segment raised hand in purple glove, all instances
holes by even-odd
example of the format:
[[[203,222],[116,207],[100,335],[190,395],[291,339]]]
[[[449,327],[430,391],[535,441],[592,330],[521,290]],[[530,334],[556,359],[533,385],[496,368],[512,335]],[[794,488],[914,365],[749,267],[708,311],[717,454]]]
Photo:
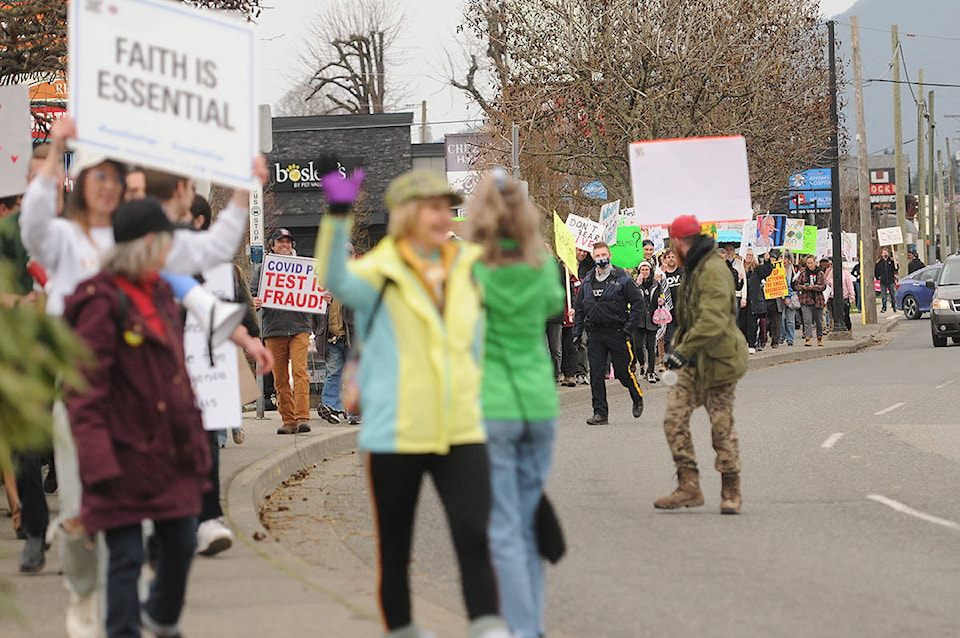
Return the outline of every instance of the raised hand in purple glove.
[[[349,176],[345,177],[338,171],[333,171],[322,176],[321,181],[331,212],[338,214],[346,213],[355,202],[358,196],[363,181],[365,177],[365,171],[361,168],[356,168]]]

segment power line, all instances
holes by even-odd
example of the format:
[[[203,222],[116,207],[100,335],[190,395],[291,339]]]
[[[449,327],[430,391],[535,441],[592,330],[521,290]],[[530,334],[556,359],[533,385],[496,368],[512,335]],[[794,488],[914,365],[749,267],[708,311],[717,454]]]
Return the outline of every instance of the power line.
[[[866,79],[866,83],[873,82],[878,82],[902,84],[914,84],[919,85],[919,82],[911,82],[907,80],[902,80],[898,81],[890,79],[876,78]],[[960,84],[950,84],[940,83],[924,82],[922,86],[930,87],[960,88]]]
[[[901,33],[901,37],[919,38],[949,41],[960,41],[960,37],[956,37],[910,33]],[[886,33],[889,34],[889,28],[879,28],[860,25],[859,28],[863,30]],[[851,26],[849,22],[838,22],[839,24],[843,24],[846,26]]]

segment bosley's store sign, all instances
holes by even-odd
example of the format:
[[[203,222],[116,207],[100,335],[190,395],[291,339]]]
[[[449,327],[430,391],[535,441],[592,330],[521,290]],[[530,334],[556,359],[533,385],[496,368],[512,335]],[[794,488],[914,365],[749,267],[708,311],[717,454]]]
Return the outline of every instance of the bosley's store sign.
[[[291,160],[281,160],[273,164],[271,172],[272,187],[273,191],[322,190],[321,182],[322,174],[317,161]],[[338,161],[338,169],[343,176],[347,176],[348,168]],[[354,160],[345,160],[348,166],[358,166],[361,162]]]

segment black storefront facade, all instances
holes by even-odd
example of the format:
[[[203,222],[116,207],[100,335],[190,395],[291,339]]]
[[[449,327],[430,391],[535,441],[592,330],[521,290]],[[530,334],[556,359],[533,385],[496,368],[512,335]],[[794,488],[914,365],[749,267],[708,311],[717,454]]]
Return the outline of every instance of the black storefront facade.
[[[313,256],[318,226],[323,214],[325,203],[317,169],[318,159],[325,154],[334,154],[341,162],[343,170],[349,172],[361,166],[367,171],[363,198],[359,204],[355,242],[360,250],[371,246],[386,233],[387,212],[382,200],[385,190],[391,180],[412,168],[411,128],[413,113],[393,114],[286,117],[273,118],[273,151],[266,155],[270,179],[264,194],[266,238],[279,227],[290,229],[297,241],[297,253],[303,256]]]

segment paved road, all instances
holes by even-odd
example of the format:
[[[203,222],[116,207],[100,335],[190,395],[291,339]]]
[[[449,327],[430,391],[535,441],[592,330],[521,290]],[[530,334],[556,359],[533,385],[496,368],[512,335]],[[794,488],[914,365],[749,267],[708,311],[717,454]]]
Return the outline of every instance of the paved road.
[[[672,468],[661,427],[666,389],[650,389],[644,418],[634,421],[626,395],[616,393],[609,427],[588,427],[582,422],[590,413],[589,394],[565,408],[559,429],[554,470],[548,487],[566,526],[571,551],[558,568],[549,568],[547,621],[551,636],[630,638],[641,636],[955,636],[960,634],[960,500],[956,486],[960,483],[960,346],[933,349],[927,321],[902,322],[889,344],[860,353],[751,371],[739,385],[736,414],[743,454],[744,515],[737,517],[719,516],[719,475],[713,470],[708,425],[702,410],[693,419],[707,503],[703,508],[673,513],[655,512],[651,501],[673,489]],[[374,559],[363,477],[355,456],[327,462],[298,488],[306,493],[321,488],[327,495],[325,529],[336,529],[341,544],[370,566]],[[459,593],[445,524],[431,492],[423,500],[417,534],[414,569],[417,592],[452,609],[459,609]],[[280,537],[300,540],[298,554],[321,565],[330,546],[311,549],[309,524],[302,518]]]

